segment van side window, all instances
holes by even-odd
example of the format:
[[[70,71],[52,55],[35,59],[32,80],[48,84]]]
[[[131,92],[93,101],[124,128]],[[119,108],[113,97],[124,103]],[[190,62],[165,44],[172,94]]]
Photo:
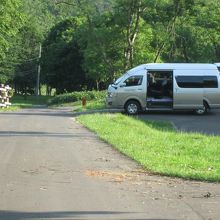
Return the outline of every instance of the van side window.
[[[204,76],[204,88],[218,88],[218,85],[217,76]]]
[[[132,76],[130,77],[123,82],[126,83],[126,87],[132,86],[136,86],[141,85],[143,80],[143,76]]]
[[[177,85],[181,88],[218,88],[218,84],[217,77],[215,76],[178,76],[174,77],[176,78]]]
[[[182,88],[203,88],[203,76],[178,76],[174,77],[176,78],[177,85]]]

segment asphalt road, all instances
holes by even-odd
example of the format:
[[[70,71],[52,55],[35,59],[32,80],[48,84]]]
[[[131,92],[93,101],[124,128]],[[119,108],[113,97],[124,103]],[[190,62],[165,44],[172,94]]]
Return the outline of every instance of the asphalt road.
[[[57,109],[30,109],[8,113],[0,113],[0,220],[58,219],[62,220],[73,219],[115,219],[119,220],[124,219],[130,220],[189,219],[195,220],[199,219],[220,219],[220,184],[185,181],[152,175],[145,172],[134,162],[124,156],[102,141],[94,134],[84,128],[72,117],[72,113],[67,110]]]
[[[148,112],[138,115],[137,117],[142,120],[151,120],[168,121],[173,122],[174,126],[179,130],[182,131],[193,132],[197,132],[206,134],[211,135],[220,135],[220,110],[212,110],[205,115],[199,116],[191,112]]]

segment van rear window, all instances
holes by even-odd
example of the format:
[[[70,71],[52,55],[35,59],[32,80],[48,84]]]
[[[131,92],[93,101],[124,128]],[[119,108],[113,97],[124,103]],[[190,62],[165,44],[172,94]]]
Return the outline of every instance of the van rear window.
[[[179,87],[184,88],[203,88],[203,76],[177,76],[176,79],[176,81]]]
[[[204,76],[204,88],[218,88],[218,85],[217,76]]]
[[[218,88],[218,84],[217,77],[215,76],[177,76],[176,79],[177,85],[182,88]]]

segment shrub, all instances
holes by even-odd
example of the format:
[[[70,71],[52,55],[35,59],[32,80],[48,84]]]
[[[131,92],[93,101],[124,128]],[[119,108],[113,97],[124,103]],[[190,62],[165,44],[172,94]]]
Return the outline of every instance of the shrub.
[[[106,95],[106,91],[82,91],[80,92],[75,92],[69,93],[58,95],[48,100],[48,104],[50,105],[57,104],[67,103],[72,102],[81,101],[84,96],[88,101],[93,100],[99,100],[104,99]]]

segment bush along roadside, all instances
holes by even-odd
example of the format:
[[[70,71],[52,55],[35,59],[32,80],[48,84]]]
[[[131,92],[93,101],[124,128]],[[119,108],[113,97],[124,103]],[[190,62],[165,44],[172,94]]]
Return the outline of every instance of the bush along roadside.
[[[106,91],[105,90],[103,91],[87,91],[77,92],[67,93],[59,95],[56,96],[48,100],[48,105],[55,105],[59,104],[75,102],[80,101],[83,99],[81,98],[86,98],[87,101],[98,100],[104,100],[104,99],[106,95]]]

